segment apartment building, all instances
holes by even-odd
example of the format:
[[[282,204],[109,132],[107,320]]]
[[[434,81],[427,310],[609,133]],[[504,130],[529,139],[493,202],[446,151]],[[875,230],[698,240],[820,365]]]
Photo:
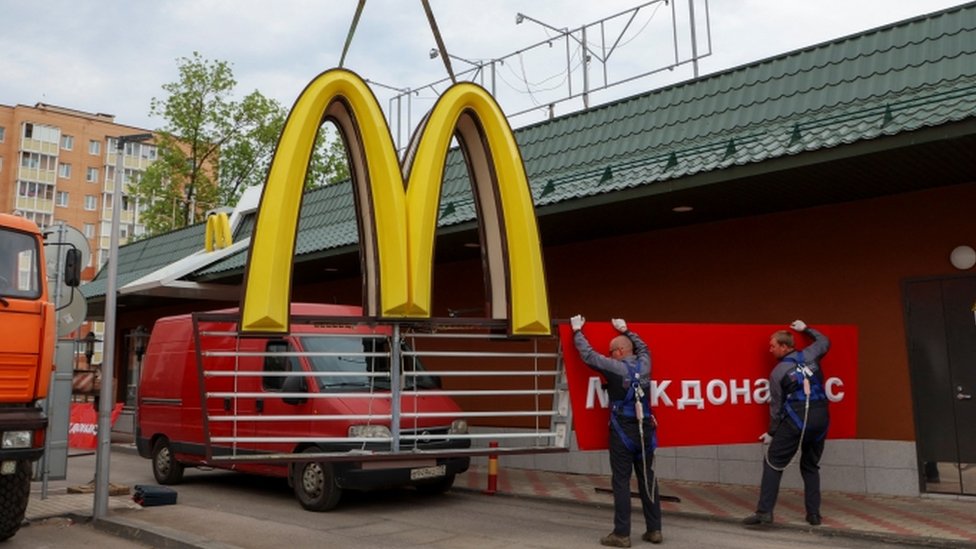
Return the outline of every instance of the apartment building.
[[[17,214],[32,220],[43,228],[62,222],[79,230],[88,238],[92,255],[82,274],[83,280],[90,280],[106,260],[110,242],[111,220],[117,165],[115,136],[149,132],[144,129],[116,123],[114,114],[92,113],[37,102],[34,106],[21,105],[9,106],[0,104],[0,211]],[[138,179],[141,174],[157,157],[156,147],[149,143],[126,143],[123,159],[125,185]],[[125,243],[132,236],[142,235],[144,228],[140,222],[138,204],[123,196],[120,224],[120,242]]]

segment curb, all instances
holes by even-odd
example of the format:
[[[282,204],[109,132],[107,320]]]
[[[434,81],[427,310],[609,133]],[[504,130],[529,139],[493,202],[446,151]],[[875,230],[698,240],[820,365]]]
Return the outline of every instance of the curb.
[[[238,546],[224,543],[170,528],[155,525],[141,520],[124,517],[112,517],[104,519],[91,519],[94,527],[99,530],[121,538],[139,542],[160,549],[243,549]]]

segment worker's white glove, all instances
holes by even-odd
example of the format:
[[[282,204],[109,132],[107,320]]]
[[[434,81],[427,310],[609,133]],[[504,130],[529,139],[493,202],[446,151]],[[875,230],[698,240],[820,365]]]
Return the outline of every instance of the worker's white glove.
[[[807,325],[804,321],[800,320],[794,320],[790,325],[791,328],[799,332],[803,332],[807,330]]]
[[[585,322],[585,318],[581,315],[578,314],[570,318],[570,323],[573,331],[579,331],[583,326]]]
[[[762,443],[767,445],[771,443],[773,439],[773,437],[766,432],[764,432],[759,438],[759,439]]]
[[[623,333],[627,332],[627,324],[623,319],[619,318],[612,318],[611,322],[614,328],[618,330],[619,332]]]

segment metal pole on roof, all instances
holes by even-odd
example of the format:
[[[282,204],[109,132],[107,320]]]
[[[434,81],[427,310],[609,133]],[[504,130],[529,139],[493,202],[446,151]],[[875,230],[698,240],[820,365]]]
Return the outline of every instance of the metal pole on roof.
[[[113,393],[114,381],[117,305],[116,300],[117,284],[120,215],[123,190],[124,170],[123,158],[126,143],[133,143],[151,139],[154,135],[147,133],[118,137],[116,147],[115,185],[113,190],[112,215],[105,298],[103,358],[101,369],[101,385],[99,395],[94,502],[93,515],[95,519],[105,518],[108,510],[109,471],[111,444],[111,412],[115,401]]]
[[[694,4],[696,0],[688,0],[689,6],[691,48],[692,50],[692,61],[694,78],[698,78],[699,76],[698,56],[697,47],[696,26]]]
[[[589,55],[587,43],[587,35],[586,28],[584,25],[581,29],[582,49],[581,53],[582,65],[583,87],[583,102],[585,110],[589,108],[589,78],[588,73],[589,59]]]

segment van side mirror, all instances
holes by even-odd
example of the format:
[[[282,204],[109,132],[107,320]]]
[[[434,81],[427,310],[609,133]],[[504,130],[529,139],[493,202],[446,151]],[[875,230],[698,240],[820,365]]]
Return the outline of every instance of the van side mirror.
[[[304,375],[295,375],[286,377],[281,389],[285,393],[307,393],[308,389]],[[283,403],[295,406],[305,404],[308,400],[307,398],[295,397],[282,397]]]
[[[65,251],[64,280],[65,285],[69,287],[78,287],[81,281],[81,251],[75,248],[69,248]]]

